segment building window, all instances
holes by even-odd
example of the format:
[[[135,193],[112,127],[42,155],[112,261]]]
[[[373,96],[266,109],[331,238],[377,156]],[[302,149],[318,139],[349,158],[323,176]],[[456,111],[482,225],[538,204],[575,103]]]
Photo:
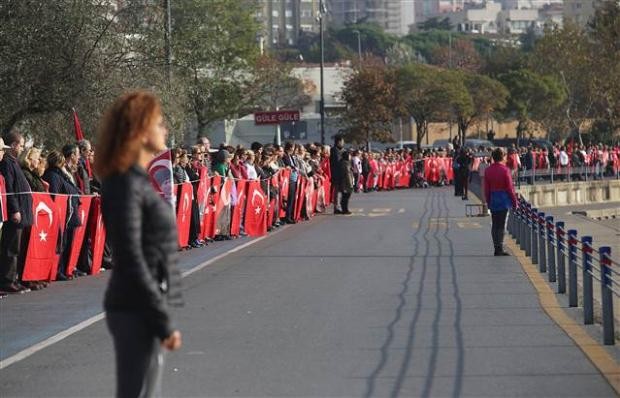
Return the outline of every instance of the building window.
[[[292,17],[293,15],[292,10],[286,10],[285,12],[285,16],[288,17]]]
[[[277,10],[273,10],[272,12],[272,16],[277,18],[278,16],[279,18],[279,12]]]

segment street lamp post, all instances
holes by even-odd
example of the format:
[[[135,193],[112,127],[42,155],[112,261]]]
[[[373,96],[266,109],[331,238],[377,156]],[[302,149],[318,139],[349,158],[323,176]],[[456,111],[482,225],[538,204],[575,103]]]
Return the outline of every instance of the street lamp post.
[[[320,36],[320,51],[321,55],[320,64],[320,117],[321,125],[320,129],[321,137],[321,144],[324,145],[325,143],[325,111],[324,88],[324,28],[323,23],[324,15],[326,11],[323,1],[321,1],[320,8],[318,16],[319,20]]]
[[[362,62],[362,58],[361,39],[361,32],[358,30],[354,30],[353,33],[355,33],[357,35],[358,47],[358,54],[360,67],[361,69]]]

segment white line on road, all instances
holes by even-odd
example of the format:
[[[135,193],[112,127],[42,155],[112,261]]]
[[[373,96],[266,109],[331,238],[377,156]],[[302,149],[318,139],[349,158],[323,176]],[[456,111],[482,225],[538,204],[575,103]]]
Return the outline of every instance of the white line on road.
[[[56,334],[17,353],[0,361],[0,370],[1,370],[34,354],[54,344],[59,342],[101,320],[106,316],[102,312],[77,324]],[[201,270],[228,255],[234,253],[250,246],[276,234],[281,231],[287,229],[287,225],[268,235],[257,238],[226,251],[182,273],[183,278]]]

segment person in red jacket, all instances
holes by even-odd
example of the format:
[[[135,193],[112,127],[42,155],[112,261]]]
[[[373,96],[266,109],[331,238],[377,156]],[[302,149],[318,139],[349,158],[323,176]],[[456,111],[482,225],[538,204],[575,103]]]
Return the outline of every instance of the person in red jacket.
[[[491,233],[495,250],[494,256],[506,256],[510,255],[504,251],[503,246],[505,223],[508,211],[512,208],[517,207],[517,199],[512,180],[510,170],[504,165],[506,156],[505,151],[501,148],[497,148],[492,153],[493,164],[485,169],[484,188],[485,199],[492,216],[492,229]]]

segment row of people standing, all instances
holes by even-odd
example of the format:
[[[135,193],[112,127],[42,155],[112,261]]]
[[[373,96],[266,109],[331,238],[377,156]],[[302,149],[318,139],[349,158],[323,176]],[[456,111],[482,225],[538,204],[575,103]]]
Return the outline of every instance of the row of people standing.
[[[66,221],[61,228],[60,240],[56,243],[59,256],[56,279],[62,281],[85,275],[90,272],[91,260],[88,241],[82,247],[79,258],[77,268],[72,275],[66,275],[73,233],[82,222],[77,211],[80,204],[80,195],[89,195],[98,192],[98,184],[93,179],[88,165],[94,161],[94,154],[90,142],[83,140],[76,144],[68,144],[62,147],[61,151],[53,150],[46,154],[36,147],[25,148],[25,141],[23,135],[16,131],[6,134],[2,144],[4,153],[0,161],[0,173],[5,182],[7,215],[8,219],[2,224],[0,240],[0,292],[9,293],[22,293],[32,290],[38,290],[48,285],[48,281],[23,282],[21,278],[26,260],[26,252],[29,239],[30,227],[33,222],[32,193],[45,192],[55,195],[68,195]],[[112,268],[108,252],[104,260],[106,268]]]

